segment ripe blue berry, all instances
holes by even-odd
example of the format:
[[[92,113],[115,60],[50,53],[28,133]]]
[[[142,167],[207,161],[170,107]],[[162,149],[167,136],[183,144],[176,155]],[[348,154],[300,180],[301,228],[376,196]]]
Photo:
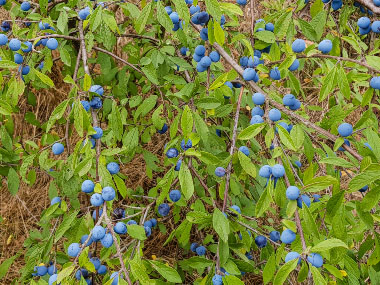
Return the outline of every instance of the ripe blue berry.
[[[331,41],[327,39],[322,41],[321,41],[318,46],[318,50],[322,52],[324,54],[325,54],[329,53],[332,49],[333,46]]]
[[[264,122],[263,118],[259,115],[255,115],[251,117],[250,123],[251,125],[255,124],[262,123]]]
[[[99,273],[97,274],[103,275],[107,273],[107,267],[104,265],[100,265],[97,271]]]
[[[220,60],[220,56],[218,52],[216,51],[212,51],[209,55],[210,58],[212,62],[218,62]]]
[[[270,239],[275,242],[278,242],[276,241],[280,240],[280,233],[277,231],[271,231],[269,234]]]
[[[231,208],[233,209],[240,214],[241,214],[241,212],[240,207],[236,205],[232,205]]]
[[[190,247],[190,249],[192,252],[196,252],[196,248],[199,246],[198,243],[192,243]]]
[[[295,101],[295,96],[292,94],[286,94],[283,98],[283,104],[286,106],[294,105]]]
[[[272,173],[272,169],[271,166],[267,165],[265,165],[261,167],[259,171],[259,176],[266,178],[269,178],[270,177]]]
[[[64,148],[63,144],[59,143],[54,143],[52,147],[52,151],[54,155],[60,155],[62,152],[63,154]]]
[[[101,263],[99,259],[100,258],[94,257],[90,259],[90,262],[93,263],[93,264],[95,268],[95,270],[98,270],[99,266],[100,268]]]
[[[307,257],[307,261],[311,263],[314,267],[318,267],[316,268],[322,267],[323,263],[323,258],[320,254],[316,253],[312,253]]]
[[[161,130],[158,130],[158,133],[162,134],[166,133],[167,129],[168,131],[168,126],[165,122]]]
[[[97,94],[100,96],[103,96],[104,92],[104,90],[102,86],[98,85],[94,85],[90,87],[89,91]]]
[[[226,171],[223,167],[217,167],[215,170],[215,175],[219,177],[223,177],[225,175]]]
[[[197,255],[202,256],[206,254],[206,248],[204,246],[200,246],[196,248],[196,251]]]
[[[81,188],[81,190],[86,193],[90,193],[94,191],[95,184],[90,180],[86,180],[82,183]]]
[[[339,125],[338,130],[339,135],[343,137],[347,137],[351,135],[353,131],[353,128],[351,124],[347,123],[341,123],[343,124]]]
[[[254,104],[259,105],[263,105],[265,102],[265,95],[264,95],[261,93],[254,93],[252,97],[252,100]]]
[[[80,246],[79,243],[73,243],[69,245],[68,250],[68,255],[71,257],[76,257],[78,254],[80,250]]]
[[[380,76],[376,76],[378,77],[373,77],[370,81],[370,85],[372,88],[380,90]]]
[[[176,202],[180,200],[181,196],[181,192],[178,190],[171,190],[169,194],[169,198],[174,202]]]
[[[158,213],[162,216],[167,216],[169,214],[170,210],[170,206],[167,203],[163,203],[159,205],[158,208]]]
[[[61,202],[61,201],[60,197],[54,197],[51,201],[51,205],[58,204],[62,203]]]
[[[303,207],[303,203],[306,204],[307,207],[310,207],[311,201],[309,197],[305,194],[301,195],[301,196],[297,198],[297,205],[300,209],[301,208]]]
[[[170,159],[171,158],[177,157],[179,153],[177,149],[175,148],[171,148],[166,152],[166,156]]]
[[[111,174],[116,174],[120,171],[120,167],[119,164],[118,164],[115,162],[111,162],[107,164],[107,169],[110,173]]]
[[[357,24],[359,28],[365,29],[369,27],[371,23],[370,19],[367,17],[362,17],[358,19]]]
[[[22,3],[20,7],[22,11],[26,11],[25,12],[29,10],[31,8],[31,4],[28,2],[26,1]]]
[[[104,237],[100,240],[103,247],[108,248],[112,246],[113,242],[113,238],[111,234],[109,233],[108,233],[104,235]]]
[[[91,107],[89,102],[85,100],[82,100],[81,103],[83,107],[86,111],[87,113],[90,109],[90,107]]]
[[[99,127],[93,127],[96,132],[97,133],[90,136],[94,139],[100,139],[103,135],[103,130]]]
[[[256,237],[255,240],[255,244],[260,248],[264,248],[267,244],[267,240],[265,236],[260,235]]]
[[[274,67],[276,68],[271,69],[269,76],[274,80],[279,80],[281,79],[281,75],[279,70],[278,67]]]
[[[255,107],[251,110],[251,115],[253,116],[257,115],[261,117],[264,116],[264,110],[261,108],[257,106]]]
[[[296,186],[289,186],[286,191],[286,197],[290,200],[295,200],[299,197],[300,191]]]
[[[299,60],[297,59],[295,59],[292,64],[288,69],[290,71],[294,71],[298,69],[300,64]]]
[[[243,73],[243,79],[247,81],[251,81],[255,79],[256,73],[256,71],[252,68],[246,68]]]
[[[243,146],[242,145],[239,149],[239,151],[243,153],[247,156],[249,156],[250,152],[248,148],[249,147]]]
[[[102,196],[103,200],[108,201],[110,201],[114,199],[116,194],[114,189],[111,187],[108,186],[102,189]]]
[[[54,38],[49,38],[46,44],[46,45],[50,50],[54,50],[57,49],[58,45],[58,41]]]
[[[97,193],[96,193],[92,195],[90,199],[90,203],[94,206],[96,207],[101,206],[104,202],[104,201],[101,194]]]
[[[268,114],[269,119],[275,122],[276,121],[280,120],[281,118],[281,112],[277,109],[273,108],[275,109],[271,109]]]
[[[287,244],[291,244],[296,238],[296,234],[292,231],[289,229],[285,229],[282,233],[280,238],[283,243]]]
[[[298,53],[303,52],[305,50],[306,46],[305,41],[302,39],[296,39],[292,44],[292,48],[293,52]]]
[[[92,237],[94,241],[98,241],[104,237],[106,233],[106,232],[105,228],[99,225],[95,226],[92,230]]]
[[[285,262],[289,262],[290,261],[298,258],[298,264],[302,263],[301,262],[301,258],[299,253],[295,252],[290,252],[286,255],[285,260]]]

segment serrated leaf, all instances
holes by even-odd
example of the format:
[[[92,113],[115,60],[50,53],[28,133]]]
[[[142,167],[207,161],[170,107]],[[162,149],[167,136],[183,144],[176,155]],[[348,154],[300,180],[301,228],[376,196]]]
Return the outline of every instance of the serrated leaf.
[[[185,200],[189,200],[192,196],[194,192],[194,186],[192,176],[188,167],[185,163],[182,163],[179,173],[179,179],[181,187],[181,190],[184,195]]]
[[[284,283],[291,272],[297,267],[298,259],[294,259],[286,263],[280,268],[275,276],[273,283],[273,285],[279,285],[284,284]]]
[[[346,248],[347,250],[348,246],[344,242],[338,239],[334,238],[330,238],[330,239],[325,240],[312,247],[310,250],[310,252],[321,252],[332,249],[332,248],[341,247]]]
[[[238,135],[238,139],[243,140],[248,140],[254,137],[259,133],[260,133],[263,128],[265,127],[265,123],[259,123],[261,124],[257,124],[251,125],[246,128]]]
[[[228,220],[220,210],[216,208],[214,211],[213,216],[213,227],[223,241],[227,243],[228,241],[228,236],[230,232],[229,226],[229,222]]]
[[[150,14],[151,12],[152,6],[154,2],[151,2],[145,6],[141,12],[135,23],[135,28],[137,33],[140,34],[141,34],[144,29],[147,22]]]
[[[173,27],[173,24],[170,18],[160,0],[157,3],[157,18],[159,22],[167,31],[171,31]]]
[[[155,260],[151,260],[148,262],[150,262],[152,266],[160,275],[164,277],[167,281],[175,283],[182,283],[182,280],[180,276],[176,270],[169,266],[159,261]]]
[[[256,177],[256,168],[249,157],[248,157],[243,153],[240,151],[238,151],[238,157],[241,165],[245,172],[254,178]]]

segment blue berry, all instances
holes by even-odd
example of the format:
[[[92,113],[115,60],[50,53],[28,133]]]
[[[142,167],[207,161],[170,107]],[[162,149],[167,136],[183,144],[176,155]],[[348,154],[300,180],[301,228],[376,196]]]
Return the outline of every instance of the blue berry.
[[[168,131],[168,126],[165,122],[161,130],[158,130],[158,133],[162,134],[166,133],[167,129]]]
[[[26,11],[30,10],[31,6],[32,5],[28,2],[26,1],[22,3],[20,7],[22,11],[26,12]]]
[[[107,267],[104,265],[100,265],[98,269],[97,270],[98,274],[103,275],[107,273]]]
[[[274,108],[270,110],[268,114],[269,119],[275,122],[276,121],[277,121],[281,119],[281,112],[277,109]]]
[[[249,147],[243,146],[242,145],[239,149],[239,151],[243,153],[247,156],[249,156],[250,152],[248,148]]]
[[[81,103],[86,112],[87,112],[90,110],[90,106],[91,107],[89,102],[85,100],[82,100]]]
[[[199,246],[198,243],[193,243],[190,245],[190,249],[192,252],[196,252],[196,248]]]
[[[221,275],[215,274],[212,279],[212,284],[215,285],[223,285],[223,277]]]
[[[158,213],[162,216],[167,216],[169,214],[170,210],[170,206],[167,203],[163,203],[159,205],[158,208]]]
[[[46,44],[46,45],[50,50],[54,50],[57,49],[58,45],[58,41],[54,38],[49,38]]]
[[[144,230],[145,230],[146,237],[149,237],[151,235],[151,231],[152,232],[150,227],[144,226]]]
[[[289,262],[290,261],[298,258],[298,264],[302,263],[301,262],[301,258],[299,253],[295,252],[290,252],[286,255],[285,260],[285,262]]]
[[[81,9],[78,13],[79,18],[82,20],[86,20],[89,15],[90,15],[90,11],[89,7],[85,7],[84,9]]]
[[[254,95],[253,93],[252,99],[253,103],[257,105],[263,105],[265,102],[265,95],[264,95],[260,93],[255,93]]]
[[[108,186],[102,189],[102,197],[104,201],[110,201],[114,199],[116,194],[115,190],[112,187]]]
[[[231,208],[233,209],[240,214],[241,214],[241,212],[240,207],[236,205],[232,205]]]
[[[116,174],[120,171],[120,167],[119,164],[118,164],[115,162],[111,162],[107,164],[107,169],[110,173],[111,174]]]
[[[371,22],[369,18],[367,17],[362,17],[358,19],[357,24],[359,28],[365,29],[369,27]]]
[[[0,46],[6,45],[8,43],[8,39],[7,35],[3,34],[0,34]]]
[[[171,190],[169,194],[169,198],[174,202],[176,202],[180,200],[181,196],[181,192],[178,190]]]
[[[255,124],[262,123],[264,122],[263,118],[259,115],[255,115],[251,117],[250,123],[251,125]]]
[[[284,167],[280,164],[277,164],[272,167],[272,175],[277,178],[283,177],[285,175],[285,171]]]
[[[314,267],[318,267],[316,268],[322,267],[323,263],[323,258],[320,254],[316,253],[312,253],[307,257],[307,261],[313,265]]]
[[[176,165],[174,169],[176,171],[180,171],[181,163],[182,165],[182,160],[179,159],[176,164]]]
[[[251,110],[251,115],[253,116],[257,115],[261,117],[264,116],[264,110],[261,108],[257,106],[255,107]]]
[[[206,248],[204,246],[200,246],[196,248],[196,251],[197,255],[202,256],[206,254]]]
[[[59,143],[54,143],[52,147],[52,151],[54,155],[60,155],[62,152],[63,154],[64,148],[63,144]]]
[[[303,203],[306,204],[307,207],[310,207],[311,201],[309,197],[305,194],[301,195],[301,196],[297,198],[297,205],[300,209],[301,208],[303,207]]]
[[[101,206],[104,202],[104,201],[101,194],[97,193],[96,193],[92,195],[90,199],[90,203],[94,206],[96,207]]]
[[[305,41],[302,39],[296,39],[292,44],[292,48],[293,52],[298,53],[303,52],[305,50],[306,46]]]
[[[92,230],[92,238],[94,241],[98,241],[104,237],[106,233],[106,232],[105,228],[99,225],[95,226]]]
[[[217,167],[215,170],[215,175],[219,177],[223,177],[225,175],[226,171],[223,167]]]
[[[100,268],[101,263],[99,259],[100,258],[94,257],[90,259],[90,261],[94,266],[96,271],[97,269],[98,271],[99,266]]]
[[[290,109],[292,110],[296,110],[300,108],[301,106],[301,102],[297,99],[295,99],[295,103],[294,104],[289,106]]]
[[[113,242],[113,238],[111,234],[109,233],[108,233],[104,235],[104,237],[100,240],[103,247],[108,248],[112,246]]]
[[[339,135],[343,137],[347,137],[351,135],[353,131],[353,128],[351,124],[347,123],[341,123],[343,124],[339,125],[338,130]]]
[[[277,231],[271,231],[269,234],[270,239],[275,242],[279,241],[280,239],[280,233]]]
[[[290,200],[295,200],[299,197],[300,193],[300,190],[295,186],[289,186],[286,191],[286,197]]]
[[[104,90],[102,86],[98,85],[94,85],[90,87],[89,91],[97,94],[100,96],[103,96],[104,92]]]
[[[103,135],[103,130],[99,127],[93,127],[96,132],[97,133],[90,136],[94,139],[100,139]]]
[[[102,102],[101,98],[97,97],[93,97],[91,101],[90,100],[90,104],[91,108],[96,109],[100,109],[102,106]]]
[[[377,89],[380,90],[380,76],[376,76],[378,77],[373,77],[370,81],[370,85],[373,89]]]
[[[286,106],[294,105],[295,101],[295,96],[292,94],[286,94],[283,98],[283,104]]]
[[[272,69],[271,70],[269,74],[270,78],[272,78],[274,80],[279,80],[281,79],[281,75],[279,70],[278,67],[276,67]]]
[[[171,158],[177,157],[179,154],[178,150],[175,148],[171,148],[166,152],[166,156],[170,159]]]
[[[85,180],[82,184],[81,189],[83,192],[88,193],[92,193],[94,191],[95,183],[94,185],[93,181],[89,180]]]
[[[58,204],[62,203],[61,202],[61,201],[60,197],[54,197],[51,201],[51,205]]]
[[[220,60],[220,56],[218,52],[216,51],[212,51],[209,55],[210,58],[212,62],[218,62]]]
[[[68,250],[68,255],[71,257],[75,257],[79,254],[80,248],[80,247],[79,243],[73,243],[69,245]]]
[[[243,77],[245,79],[243,80],[250,81],[254,80],[256,75],[256,71],[252,68],[246,68],[243,73]]]
[[[86,241],[88,239],[88,235],[86,234],[87,235],[83,235],[80,240],[80,243],[83,245]],[[92,235],[85,246],[89,246],[91,245],[93,241],[92,237]]]
[[[267,165],[265,165],[261,167],[259,171],[259,176],[266,178],[269,178],[270,177],[272,173],[272,169],[271,166]]]
[[[299,60],[297,59],[295,59],[292,64],[288,69],[290,71],[294,71],[298,69],[300,64]]]
[[[327,39],[322,41],[321,41],[318,46],[318,50],[322,52],[324,54],[325,54],[329,53],[332,49],[333,46],[331,41]]]
[[[280,238],[283,243],[287,244],[291,244],[296,238],[296,234],[292,231],[289,229],[285,229],[282,233]]]
[[[260,235],[256,237],[255,240],[255,244],[260,248],[264,248],[267,244],[267,240],[265,236]]]

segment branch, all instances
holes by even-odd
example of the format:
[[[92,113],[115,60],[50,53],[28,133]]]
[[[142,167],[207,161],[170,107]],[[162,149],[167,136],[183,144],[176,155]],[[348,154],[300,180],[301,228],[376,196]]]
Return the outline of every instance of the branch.
[[[380,73],[380,70],[377,69],[373,67],[362,61],[344,57],[328,55],[326,54],[320,54],[316,53],[318,54],[308,55],[310,56],[302,55],[297,55],[297,59],[301,59],[303,58],[307,59],[314,58],[325,58],[343,61],[346,61],[354,63],[362,66],[367,68],[368,69],[378,73]],[[273,65],[278,64],[283,62],[281,60],[279,61],[270,62],[266,65]]]
[[[316,125],[294,112],[286,108],[286,107],[272,99],[267,95],[267,99],[272,106],[278,109],[290,117],[295,119],[301,122],[306,126],[311,128],[323,135],[333,142],[334,142],[339,138],[328,131]],[[244,71],[242,67],[238,65],[224,49],[218,43],[214,42],[213,46],[226,61],[228,63],[242,76]],[[252,80],[244,83],[248,84],[253,91],[259,92],[265,95],[267,93],[256,84]],[[343,144],[343,148],[344,148],[353,156],[361,162],[362,158],[357,152],[347,145]],[[195,24],[191,23],[194,28],[198,31],[201,31]]]
[[[202,186],[209,194],[214,208],[217,208],[217,206],[214,200],[208,187],[205,182],[204,182],[202,178],[197,172],[191,164],[190,168],[191,172],[197,177],[199,181]]]
[[[373,2],[373,0],[354,0],[357,2],[369,9],[375,14],[380,14],[380,7],[375,6]]]
[[[122,270],[129,285],[132,285],[132,283],[130,279],[129,274],[126,269],[123,259],[119,244],[114,231],[113,226],[113,225],[106,212],[107,211],[104,211],[105,215],[104,215],[106,223],[108,228],[111,233],[114,242],[121,267]]]
[[[227,173],[225,185],[224,198],[222,212],[225,212],[227,203],[228,191],[229,187],[231,170],[232,166],[232,156],[234,152],[235,145],[237,136],[237,130],[238,122],[240,111],[240,107],[242,96],[244,89],[242,86],[240,92],[239,97],[237,103],[237,107],[234,120],[234,126],[233,131],[232,140],[230,148],[230,152],[231,159],[229,163],[226,171]]]

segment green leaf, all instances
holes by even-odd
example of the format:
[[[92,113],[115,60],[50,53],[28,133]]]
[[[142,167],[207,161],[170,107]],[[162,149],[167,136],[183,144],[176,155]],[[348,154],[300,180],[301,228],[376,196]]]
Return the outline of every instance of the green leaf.
[[[279,285],[284,284],[289,274],[297,267],[298,259],[294,259],[286,263],[280,268],[275,276],[273,283],[273,285]]]
[[[380,168],[380,164],[371,164],[361,173],[355,176],[349,183],[349,187],[351,191],[355,191],[360,189],[365,186],[380,178],[379,176]]]
[[[363,133],[366,137],[368,142],[372,149],[372,150],[378,161],[379,163],[380,161],[380,139],[378,133],[374,131],[371,129],[367,129],[363,131]]]
[[[276,124],[281,142],[289,149],[295,151],[296,151],[296,148],[294,143],[290,135],[286,129],[280,125]]]
[[[120,34],[115,17],[113,14],[107,11],[106,11],[102,13],[102,19],[110,29],[111,31],[115,33],[116,32]]]
[[[311,20],[310,25],[314,28],[316,36],[316,41],[319,42],[323,34],[327,16],[327,12],[323,10],[322,10]]]
[[[184,136],[186,137],[192,132],[193,126],[193,120],[192,113],[189,107],[186,105],[181,117],[181,128]]]
[[[263,280],[264,284],[268,284],[273,278],[274,274],[276,271],[276,263],[275,254],[273,253],[269,258],[265,265],[264,269],[263,270]]]
[[[326,99],[336,85],[336,72],[337,68],[335,67],[331,69],[328,74],[324,77],[321,89],[320,88],[320,93],[319,100],[320,102]]]
[[[246,128],[238,135],[238,139],[243,140],[248,140],[254,137],[261,132],[261,130],[265,127],[265,123],[261,123],[259,124],[255,124],[251,125]]]
[[[315,222],[315,220],[312,215],[310,211],[309,207],[304,207],[302,208],[303,216],[303,227],[306,232],[310,235],[316,237],[318,240],[319,238],[319,231]]]
[[[35,74],[39,77],[41,81],[50,87],[54,87],[54,84],[52,80],[46,75],[40,72],[35,69],[34,70]]]
[[[122,139],[123,131],[123,126],[122,121],[121,114],[117,105],[116,101],[113,101],[112,110],[111,114],[110,115],[110,126],[114,136],[115,136],[116,140],[119,141]]]
[[[127,188],[123,179],[122,180],[119,176],[115,175],[113,177],[115,183],[117,187],[117,189],[123,198],[125,198],[127,194]]]
[[[320,160],[319,163],[332,164],[330,165],[340,166],[346,168],[351,168],[355,166],[350,162],[346,161],[345,159],[338,157],[327,157]]]
[[[18,68],[18,64],[15,63],[15,62],[7,60],[1,60],[0,63],[0,68],[8,69],[17,68]]]
[[[3,261],[0,266],[0,280],[5,276],[8,271],[9,268],[12,264],[16,258],[18,258],[20,254],[19,253]]]
[[[224,215],[219,209],[215,208],[213,215],[213,227],[223,241],[227,243],[228,241],[228,236],[230,232],[229,223],[228,219],[227,219]]]
[[[59,120],[63,115],[66,110],[67,106],[69,102],[70,101],[66,100],[62,102],[54,109],[54,110],[51,115],[48,122],[47,123],[46,128],[46,132],[50,132],[49,131],[56,121],[57,120]]]
[[[134,115],[134,121],[136,122],[140,115],[143,117],[147,114],[153,109],[156,104],[158,97],[159,96],[153,95],[152,95],[143,101],[143,102],[137,109]]]
[[[56,243],[66,232],[72,225],[74,220],[77,218],[78,211],[75,211],[70,214],[65,216],[62,222],[59,226],[57,230],[56,230],[54,242]]]
[[[135,257],[133,260],[129,260],[129,263],[131,267],[131,271],[134,277],[138,280],[143,284],[145,284],[149,283],[149,277],[147,273],[147,271],[143,263],[142,259],[137,256],[139,255],[135,255]]]
[[[154,2],[151,2],[145,6],[141,12],[135,23],[135,28],[137,33],[140,34],[142,33],[148,20],[149,16],[151,12],[152,6]]]
[[[256,177],[256,168],[249,157],[248,157],[240,151],[238,151],[238,157],[241,165],[245,172],[254,178]]]
[[[174,3],[176,10],[176,11],[179,15],[180,18],[185,21],[186,24],[189,23],[190,19],[189,9],[187,6],[185,1],[179,0],[172,0],[173,4]]]
[[[152,63],[151,64],[144,66],[141,67],[141,69],[149,81],[156,85],[159,85],[158,75],[157,74],[156,69]]]
[[[222,13],[220,8],[219,3],[217,0],[205,0],[205,2],[207,10],[215,20],[220,21]],[[179,0],[176,1],[180,1],[184,2],[185,1]]]
[[[145,231],[143,226],[133,224],[131,225],[127,225],[128,235],[129,235],[133,238],[140,240],[144,240],[147,239]]]
[[[337,278],[341,280],[343,280],[343,276],[340,270],[339,270],[335,267],[331,265],[327,264],[324,264],[323,267],[327,270],[333,275]]]
[[[310,14],[313,19],[319,12],[323,10],[324,6],[323,2],[320,0],[316,0],[310,7]]]
[[[157,17],[158,21],[167,31],[171,31],[173,27],[173,24],[169,16],[164,8],[161,1],[158,1],[157,4]]]
[[[13,195],[16,195],[19,189],[20,184],[20,180],[18,175],[16,171],[13,168],[9,168],[7,181],[8,187],[9,192]]]
[[[155,260],[151,260],[148,262],[150,262],[152,266],[160,275],[164,277],[167,281],[175,283],[182,283],[182,280],[180,276],[176,270],[165,264],[159,261]]]
[[[292,12],[285,12],[287,13],[282,13],[281,15],[276,22],[274,26],[275,26],[275,28],[274,32],[276,36],[278,39],[282,39],[286,34],[289,28],[289,26],[292,20]]]
[[[223,278],[223,284],[226,285],[244,285],[244,282],[240,280],[240,279],[235,276],[231,275],[225,275]]]
[[[314,282],[314,284],[327,285],[327,282],[323,277],[317,268],[313,266],[310,266],[310,270],[311,270]]]
[[[57,280],[57,284],[61,283],[61,281],[63,281],[66,277],[70,276],[73,271],[74,271],[75,267],[75,265],[73,264],[61,270],[58,274]]]
[[[312,41],[317,41],[317,35],[315,30],[311,24],[299,18],[298,21],[298,22],[303,33],[306,37],[308,39]]]
[[[220,5],[220,7],[223,11],[228,12],[241,16],[243,16],[243,12],[239,6],[235,4],[232,3],[222,2],[218,4]]]
[[[290,133],[290,138],[291,136],[294,145],[297,151],[298,150],[299,150],[303,144],[304,142],[305,134],[301,125],[295,125],[292,129]]]
[[[328,187],[333,184],[334,184],[338,183],[337,179],[331,176],[327,175],[328,176],[324,176],[316,177],[307,182],[307,185],[304,186],[304,190],[307,192],[317,192],[327,188]]]
[[[376,56],[367,55],[366,58],[367,63],[372,67],[378,69],[376,70],[380,70],[380,65],[379,58],[380,57]]]
[[[187,165],[183,162],[180,169],[179,174],[179,180],[181,187],[181,191],[184,195],[185,200],[189,200],[192,196],[194,192],[194,188],[192,176],[189,169]]]
[[[261,195],[258,202],[257,203],[255,211],[256,211],[256,215],[257,217],[261,217],[265,211],[269,208],[270,203],[272,199],[268,189],[267,187]]]
[[[81,161],[76,167],[74,172],[76,173],[81,177],[87,174],[91,168],[92,164],[93,157],[89,157]]]
[[[255,37],[262,41],[266,43],[274,43],[276,39],[274,33],[269,31],[260,31],[255,33]]]
[[[342,247],[348,249],[348,247],[344,242],[340,240],[335,238],[331,238],[323,241],[319,243],[310,249],[310,252],[321,252],[329,250],[333,248],[340,247]]]
[[[346,99],[349,100],[351,96],[351,91],[347,77],[345,72],[342,66],[339,67],[337,75],[338,77],[338,85],[340,90]]]
[[[63,33],[65,33],[66,28],[67,30],[68,17],[67,12],[65,10],[61,10],[57,21],[57,28]]]
[[[225,40],[225,36],[224,31],[221,26],[219,22],[214,21],[214,31],[215,39],[222,47],[224,44]]]

